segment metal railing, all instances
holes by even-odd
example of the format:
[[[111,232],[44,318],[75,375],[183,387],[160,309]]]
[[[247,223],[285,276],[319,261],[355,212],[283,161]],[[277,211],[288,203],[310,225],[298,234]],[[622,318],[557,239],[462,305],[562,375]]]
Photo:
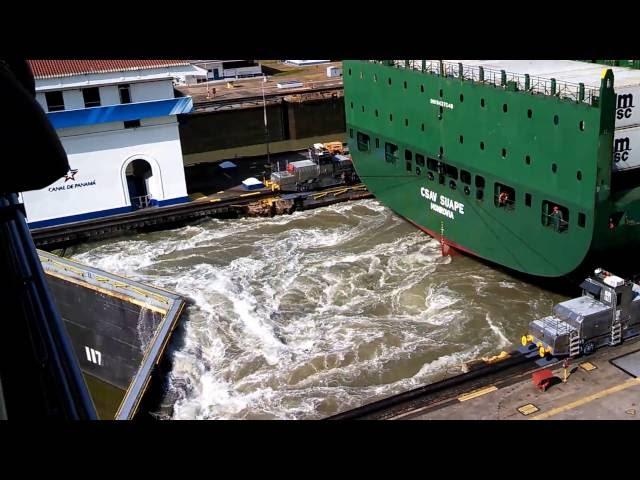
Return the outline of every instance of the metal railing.
[[[11,321],[6,321],[3,332],[4,343],[0,342],[3,351],[10,352],[6,347],[10,345],[23,345],[31,347],[23,350],[20,360],[4,364],[8,356],[0,356],[0,368],[3,374],[3,398],[7,405],[6,414],[15,419],[30,419],[42,417],[89,420],[97,419],[95,408],[80,368],[76,354],[46,279],[42,265],[39,259],[17,195],[13,193],[0,195],[0,236],[5,249],[1,252],[6,257],[3,261],[3,291],[12,294],[18,316],[11,317]]]
[[[373,63],[380,63],[399,68],[411,69],[435,75],[481,83],[540,95],[552,96],[577,102],[596,105],[599,97],[599,88],[586,86],[582,83],[577,84],[569,82],[559,82],[552,78],[550,79],[483,67],[466,65],[459,63],[429,60],[369,60]]]
[[[507,198],[508,199],[500,199],[500,195],[495,195],[494,198],[494,204],[499,207],[509,211],[511,211],[515,209],[515,201],[511,199]]]
[[[567,322],[559,318],[554,315],[542,318],[543,332],[543,336],[546,337],[541,339],[542,341],[553,340],[554,336],[553,335],[546,339],[547,332],[551,333],[551,332],[555,333],[556,338],[562,335],[569,334],[574,330]]]
[[[560,233],[565,233],[568,229],[569,223],[562,217],[551,214],[546,214],[542,213],[542,222],[545,227],[553,229]]]

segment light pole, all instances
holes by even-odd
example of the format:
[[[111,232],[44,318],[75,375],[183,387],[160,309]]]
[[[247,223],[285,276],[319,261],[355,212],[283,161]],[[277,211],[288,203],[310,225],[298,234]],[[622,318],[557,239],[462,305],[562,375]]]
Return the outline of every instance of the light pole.
[[[207,63],[205,63],[206,77],[206,85],[207,93],[206,97],[209,101],[210,98],[209,83],[209,78],[208,76],[209,72],[208,67],[209,69],[209,64]]]
[[[263,81],[261,85],[262,86],[263,106],[264,118],[265,136],[266,142],[267,160],[270,167],[271,167],[269,147],[269,135],[267,119],[266,102],[265,98],[264,85],[267,81],[267,77],[263,75]]]

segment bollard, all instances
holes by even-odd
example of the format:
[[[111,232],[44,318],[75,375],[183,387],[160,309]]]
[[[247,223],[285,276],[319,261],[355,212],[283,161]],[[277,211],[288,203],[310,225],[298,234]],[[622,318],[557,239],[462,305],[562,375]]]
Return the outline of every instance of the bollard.
[[[579,89],[578,98],[578,102],[583,102],[585,98],[585,88],[584,83],[579,83]]]
[[[563,383],[566,383],[568,378],[568,370],[570,365],[570,361],[568,358],[563,361],[563,366],[564,374]]]

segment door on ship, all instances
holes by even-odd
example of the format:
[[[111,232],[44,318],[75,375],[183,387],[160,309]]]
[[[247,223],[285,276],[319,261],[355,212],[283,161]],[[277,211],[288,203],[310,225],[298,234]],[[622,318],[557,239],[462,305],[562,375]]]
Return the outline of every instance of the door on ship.
[[[146,160],[140,159],[135,159],[126,167],[126,177],[129,196],[131,204],[134,209],[147,208],[151,203],[151,196],[149,193],[149,181],[153,174],[151,166]]]

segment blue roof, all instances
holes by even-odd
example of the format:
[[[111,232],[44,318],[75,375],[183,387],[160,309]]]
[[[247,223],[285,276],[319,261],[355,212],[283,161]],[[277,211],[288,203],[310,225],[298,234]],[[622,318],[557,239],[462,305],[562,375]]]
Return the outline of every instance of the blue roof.
[[[179,98],[124,104],[120,104],[82,109],[51,112],[47,114],[50,121],[56,129],[119,121],[125,121],[187,113],[193,109],[192,97],[179,97]]]

